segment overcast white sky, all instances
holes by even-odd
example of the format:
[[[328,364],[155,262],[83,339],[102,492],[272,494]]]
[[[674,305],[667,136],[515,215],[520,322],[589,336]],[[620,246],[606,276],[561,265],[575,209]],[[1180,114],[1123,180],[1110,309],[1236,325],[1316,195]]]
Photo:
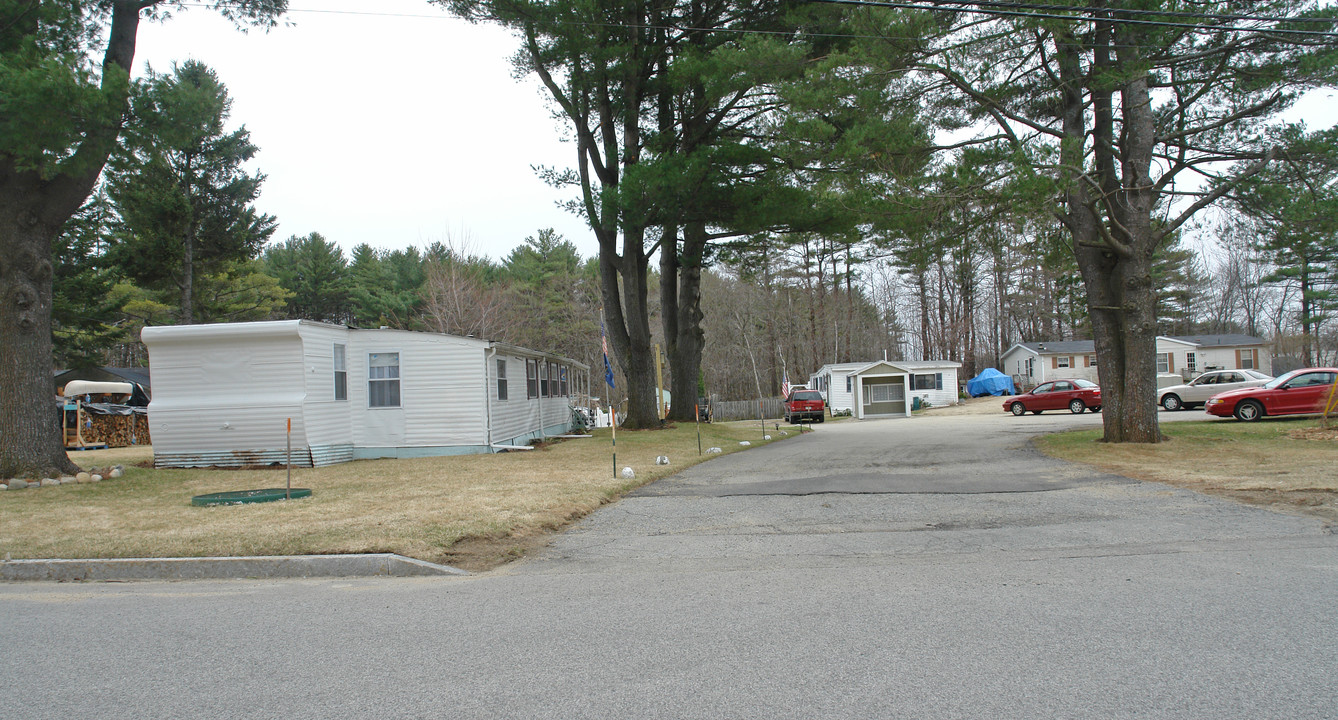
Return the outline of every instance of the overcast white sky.
[[[253,166],[267,175],[257,207],[280,221],[274,241],[315,231],[344,248],[346,255],[361,242],[380,248],[421,247],[435,240],[467,240],[471,252],[500,258],[542,228],[553,227],[590,258],[598,248],[583,220],[555,206],[575,193],[549,187],[539,180],[530,165],[573,166],[575,145],[562,142],[562,126],[552,118],[538,83],[513,79],[509,60],[519,42],[496,25],[468,25],[422,0],[293,0],[287,26],[244,34],[206,8],[192,8],[163,23],[142,23],[135,65],[141,74],[147,61],[157,72],[169,72],[172,63],[194,58],[213,67],[233,98],[231,127],[245,124],[259,150]]]

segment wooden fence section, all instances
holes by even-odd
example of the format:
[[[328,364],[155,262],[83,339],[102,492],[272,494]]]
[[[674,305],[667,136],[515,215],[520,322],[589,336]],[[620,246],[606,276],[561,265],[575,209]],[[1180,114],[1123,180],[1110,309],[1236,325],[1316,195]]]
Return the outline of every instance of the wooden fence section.
[[[759,400],[745,400],[743,401],[718,401],[711,403],[712,419],[721,421],[754,420],[759,417]],[[783,401],[778,398],[769,398],[761,400],[763,417],[771,419],[784,417],[784,410]]]

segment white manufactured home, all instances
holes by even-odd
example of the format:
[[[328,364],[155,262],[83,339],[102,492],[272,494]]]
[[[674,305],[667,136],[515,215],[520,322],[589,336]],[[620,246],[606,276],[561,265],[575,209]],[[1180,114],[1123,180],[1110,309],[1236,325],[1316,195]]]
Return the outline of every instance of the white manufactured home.
[[[843,363],[825,365],[810,376],[809,387],[821,391],[833,411],[851,411],[855,418],[869,418],[902,415],[909,417],[914,409],[916,399],[936,407],[958,402],[958,374],[961,363],[953,361],[933,361],[884,360],[872,362]]]
[[[868,362],[854,362],[850,363],[838,363],[825,365],[809,376],[808,387],[822,393],[829,408],[835,411],[852,411],[854,407],[854,388],[853,373],[869,364]]]
[[[295,466],[319,466],[363,458],[414,457],[495,452],[521,446],[534,439],[572,430],[571,399],[588,393],[588,366],[570,359],[486,340],[390,329],[361,329],[304,320],[146,327],[141,336],[149,352],[155,391],[148,412],[157,467],[240,466],[285,462],[290,419],[292,455]]]

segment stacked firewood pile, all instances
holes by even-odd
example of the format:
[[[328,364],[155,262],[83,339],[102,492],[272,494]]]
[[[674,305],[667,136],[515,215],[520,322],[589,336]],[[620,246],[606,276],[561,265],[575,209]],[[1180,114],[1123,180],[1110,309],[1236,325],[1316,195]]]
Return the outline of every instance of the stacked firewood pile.
[[[79,405],[76,410],[73,406],[66,410],[66,447],[93,447],[97,446],[120,447],[151,444],[147,415],[141,411],[135,412],[123,406],[109,406],[116,409],[109,413],[101,406]]]
[[[117,415],[106,415],[83,412],[82,417],[84,422],[81,434],[83,441],[89,445],[106,445],[110,447],[119,447],[151,444],[147,414]]]

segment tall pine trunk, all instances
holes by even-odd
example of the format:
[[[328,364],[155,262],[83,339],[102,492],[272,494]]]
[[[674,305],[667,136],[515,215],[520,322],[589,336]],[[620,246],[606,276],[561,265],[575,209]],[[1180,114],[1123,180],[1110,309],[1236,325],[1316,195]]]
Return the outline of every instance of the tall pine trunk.
[[[674,235],[670,228],[666,228],[666,241],[661,248],[661,304],[662,321],[671,371],[671,402],[669,419],[689,422],[694,419],[694,408],[698,394],[698,382],[705,336],[701,325],[704,315],[700,308],[701,294],[701,264],[707,241],[707,231],[704,222],[692,221],[683,228],[682,263],[677,260],[679,254],[671,251],[668,239]]]
[[[79,471],[64,451],[61,427],[61,414],[54,395],[52,356],[52,318],[53,292],[52,241],[58,236],[62,222],[58,219],[63,213],[57,202],[54,211],[30,207],[20,199],[39,194],[37,177],[31,173],[5,173],[0,179],[0,288],[5,291],[0,303],[0,410],[0,436],[0,479],[15,477],[53,477]]]
[[[1156,196],[1149,172],[1156,140],[1154,118],[1147,78],[1143,73],[1126,78],[1118,87],[1113,84],[1112,32],[1106,24],[1098,29],[1092,78],[1083,78],[1078,45],[1070,36],[1058,44],[1061,77],[1065,80],[1061,165],[1069,170],[1065,220],[1087,294],[1102,394],[1104,441],[1112,442],[1158,443],[1162,438],[1158,425],[1155,381],[1156,295],[1152,279],[1152,256],[1158,240],[1150,223]],[[1083,88],[1090,88],[1092,115],[1092,158],[1089,165],[1084,148],[1087,132]],[[1120,95],[1121,132],[1117,138],[1113,97],[1117,89]],[[1095,210],[1100,202],[1109,214],[1109,221]],[[1126,67],[1133,66],[1132,58],[1120,58]],[[1075,176],[1076,170],[1086,170],[1085,177]],[[1092,184],[1103,197],[1094,198]],[[1136,53],[1132,46],[1119,53]]]
[[[63,226],[88,197],[120,133],[123,112],[117,112],[100,124],[95,122],[65,166],[77,169],[44,180],[34,172],[18,169],[10,156],[0,156],[0,479],[12,477],[40,478],[78,471],[64,450],[60,413],[54,397],[52,353],[53,246]],[[102,66],[101,90],[112,107],[127,107],[129,94],[128,76],[135,51],[140,5],[136,0],[117,0],[112,5],[111,23]]]

